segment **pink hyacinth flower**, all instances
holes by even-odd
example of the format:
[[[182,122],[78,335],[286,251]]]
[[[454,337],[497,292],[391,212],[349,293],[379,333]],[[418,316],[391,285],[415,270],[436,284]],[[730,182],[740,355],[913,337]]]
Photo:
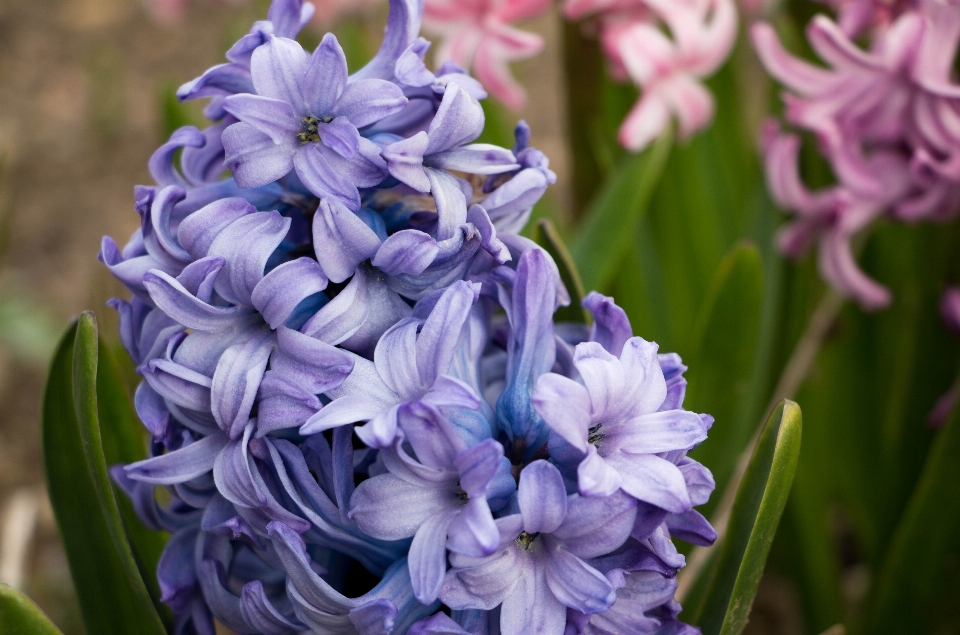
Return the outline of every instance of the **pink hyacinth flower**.
[[[687,138],[709,125],[714,113],[713,97],[700,82],[717,70],[730,53],[736,37],[737,17],[733,0],[568,0],[563,11],[570,18],[596,14],[600,21],[600,37],[604,51],[611,63],[614,75],[629,79],[641,89],[642,95],[622,124],[618,136],[620,143],[633,152],[643,149],[664,131],[673,115],[678,120],[680,138]]]
[[[786,118],[791,124],[816,134],[821,151],[837,177],[837,185],[820,192],[808,193],[800,178],[796,159],[800,138],[767,129],[764,145],[768,186],[776,202],[796,215],[792,223],[781,233],[780,248],[789,255],[797,255],[815,240],[819,245],[819,262],[822,276],[842,293],[858,300],[865,309],[878,309],[890,303],[889,292],[866,275],[856,264],[849,241],[883,214],[902,221],[950,219],[960,207],[960,88],[950,81],[950,64],[960,38],[960,7],[937,0],[924,0],[921,9],[902,13],[884,29],[875,31],[870,49],[864,51],[852,42],[841,26],[820,15],[812,20],[806,32],[812,48],[831,68],[818,67],[786,53],[770,26],[755,24],[752,34],[754,45],[768,71],[786,87]]]
[[[465,68],[470,68],[487,91],[513,110],[520,110],[526,103],[526,92],[513,76],[508,63],[529,58],[543,50],[543,38],[537,34],[521,30],[511,25],[514,21],[537,18],[551,6],[549,0],[425,0],[424,28],[443,38],[435,57],[438,62],[451,61]]]

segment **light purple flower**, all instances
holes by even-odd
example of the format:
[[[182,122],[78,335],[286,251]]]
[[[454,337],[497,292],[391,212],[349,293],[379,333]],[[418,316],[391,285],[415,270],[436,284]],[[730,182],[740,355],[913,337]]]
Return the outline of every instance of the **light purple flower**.
[[[296,41],[274,35],[252,53],[250,64],[252,81],[256,94],[236,94],[224,99],[224,109],[241,121],[224,130],[225,163],[241,187],[258,187],[277,180],[294,169],[305,186],[318,197],[333,196],[352,209],[358,209],[360,204],[357,188],[374,186],[386,176],[377,145],[359,135],[358,130],[401,110],[407,101],[399,87],[383,79],[356,79],[348,82],[346,58],[334,35],[327,34],[312,55],[308,55]]]

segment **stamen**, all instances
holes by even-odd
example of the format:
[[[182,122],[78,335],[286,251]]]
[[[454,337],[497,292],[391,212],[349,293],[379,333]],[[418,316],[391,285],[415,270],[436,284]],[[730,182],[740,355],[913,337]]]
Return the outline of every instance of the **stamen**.
[[[313,142],[318,142],[322,139],[319,134],[319,124],[324,123],[330,123],[333,119],[329,117],[318,118],[311,116],[306,116],[301,119],[301,130],[297,135],[300,145],[304,145]]]
[[[588,433],[588,443],[597,447],[598,449],[605,436],[605,434],[601,432],[602,425],[603,424],[599,423],[589,428]]]
[[[525,531],[522,531],[514,543],[521,549],[528,550],[537,537],[540,535],[539,532],[531,534]]]

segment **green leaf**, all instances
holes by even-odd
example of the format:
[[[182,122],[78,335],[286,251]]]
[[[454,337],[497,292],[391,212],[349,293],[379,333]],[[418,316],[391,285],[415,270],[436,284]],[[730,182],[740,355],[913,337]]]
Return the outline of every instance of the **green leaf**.
[[[960,409],[955,407],[952,417],[938,433],[919,481],[897,528],[878,579],[867,633],[940,633],[955,632],[960,624],[960,608],[956,601],[960,593],[960,499]]]
[[[29,598],[12,587],[5,584],[0,584],[0,631],[6,635],[62,635],[60,631]]]
[[[691,602],[691,622],[701,628],[704,635],[738,635],[744,627],[763,572],[764,566],[789,494],[799,455],[802,425],[800,407],[792,401],[783,400],[775,407],[761,433],[735,498],[725,536],[715,549],[719,550],[705,595],[699,598],[699,603]]]
[[[105,460],[108,467],[121,463],[127,464],[146,458],[147,440],[127,388],[119,362],[109,348],[101,339],[98,345],[99,361],[97,368],[97,401],[99,421],[104,422],[100,429]],[[169,616],[169,608],[159,600],[161,593],[156,578],[157,564],[169,536],[165,533],[148,529],[137,517],[132,504],[126,496],[116,496],[126,535],[129,541],[142,578],[146,584],[154,604],[161,616]]]
[[[721,263],[696,320],[689,353],[684,357],[689,366],[686,404],[691,410],[712,414],[718,423],[711,431],[709,442],[698,447],[692,455],[711,470],[717,483],[717,491],[723,491],[734,469],[736,462],[756,427],[761,406],[750,402],[750,390],[755,363],[763,301],[763,275],[759,251],[755,246],[746,242],[736,245]],[[710,506],[700,511],[709,515]]]
[[[138,569],[124,530],[116,500],[109,480],[100,433],[97,392],[98,342],[95,320],[91,313],[86,313],[68,331],[58,347],[45,391],[43,419],[44,466],[51,502],[57,519],[87,631],[99,635],[142,633],[149,635],[163,635],[165,630]]]
[[[585,294],[583,286],[575,264],[567,248],[550,218],[542,218],[536,224],[534,232],[534,241],[549,253],[558,266],[561,278],[570,296],[570,305],[566,307],[560,307],[556,312],[555,317],[556,321],[566,321],[586,323],[590,322],[589,314],[581,307],[581,302]]]
[[[672,135],[667,131],[651,146],[641,153],[630,157],[608,178],[591,205],[574,242],[571,251],[581,275],[586,289],[603,289],[612,281],[623,258],[634,239],[640,218],[645,213],[652,194],[660,178],[672,145]]]

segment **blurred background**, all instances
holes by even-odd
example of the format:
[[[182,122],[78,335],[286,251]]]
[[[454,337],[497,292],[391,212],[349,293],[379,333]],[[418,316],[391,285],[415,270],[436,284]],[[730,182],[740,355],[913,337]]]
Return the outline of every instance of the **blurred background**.
[[[707,85],[717,102],[714,124],[688,141],[659,142],[639,157],[616,144],[615,131],[638,95],[636,88],[608,80],[589,26],[564,23],[556,10],[519,25],[545,38],[541,55],[510,65],[531,99],[518,113],[488,99],[486,139],[510,147],[517,118],[530,122],[533,143],[547,154],[559,179],[533,213],[553,220],[570,246],[587,286],[613,295],[628,312],[636,333],[682,355],[690,369],[687,408],[716,415],[717,423],[695,456],[713,470],[719,488],[703,513],[711,518],[801,339],[818,325],[816,357],[792,392],[804,411],[803,446],[794,485],[746,631],[750,634],[960,633],[960,436],[928,426],[928,416],[957,375],[960,344],[941,322],[937,308],[944,286],[960,282],[958,224],[905,226],[881,221],[855,245],[864,269],[891,288],[895,302],[885,311],[869,314],[825,289],[811,255],[793,265],[776,253],[775,235],[785,218],[767,194],[756,137],[762,118],[781,109],[776,90],[746,39],[743,15],[734,52]],[[103,336],[116,338],[116,318],[104,302],[123,291],[96,259],[103,234],[122,243],[138,225],[132,194],[134,184],[151,182],[146,163],[154,149],[181,124],[202,124],[201,104],[179,104],[176,88],[223,59],[223,52],[267,12],[268,0],[0,0],[0,456],[0,580],[25,590],[68,635],[83,632],[68,569],[44,490],[40,444],[40,403],[47,364],[61,331],[82,310],[95,309]],[[298,38],[311,49],[327,29],[337,33],[353,70],[374,51],[385,21],[386,3],[318,1],[320,20]],[[808,54],[802,27],[824,5],[808,0],[792,0],[764,9],[791,51]],[[808,142],[802,156],[804,178],[814,187],[832,182],[829,169]],[[606,226],[597,209],[616,209],[623,194],[623,216]],[[743,14],[759,10],[757,1],[742,4]]]

